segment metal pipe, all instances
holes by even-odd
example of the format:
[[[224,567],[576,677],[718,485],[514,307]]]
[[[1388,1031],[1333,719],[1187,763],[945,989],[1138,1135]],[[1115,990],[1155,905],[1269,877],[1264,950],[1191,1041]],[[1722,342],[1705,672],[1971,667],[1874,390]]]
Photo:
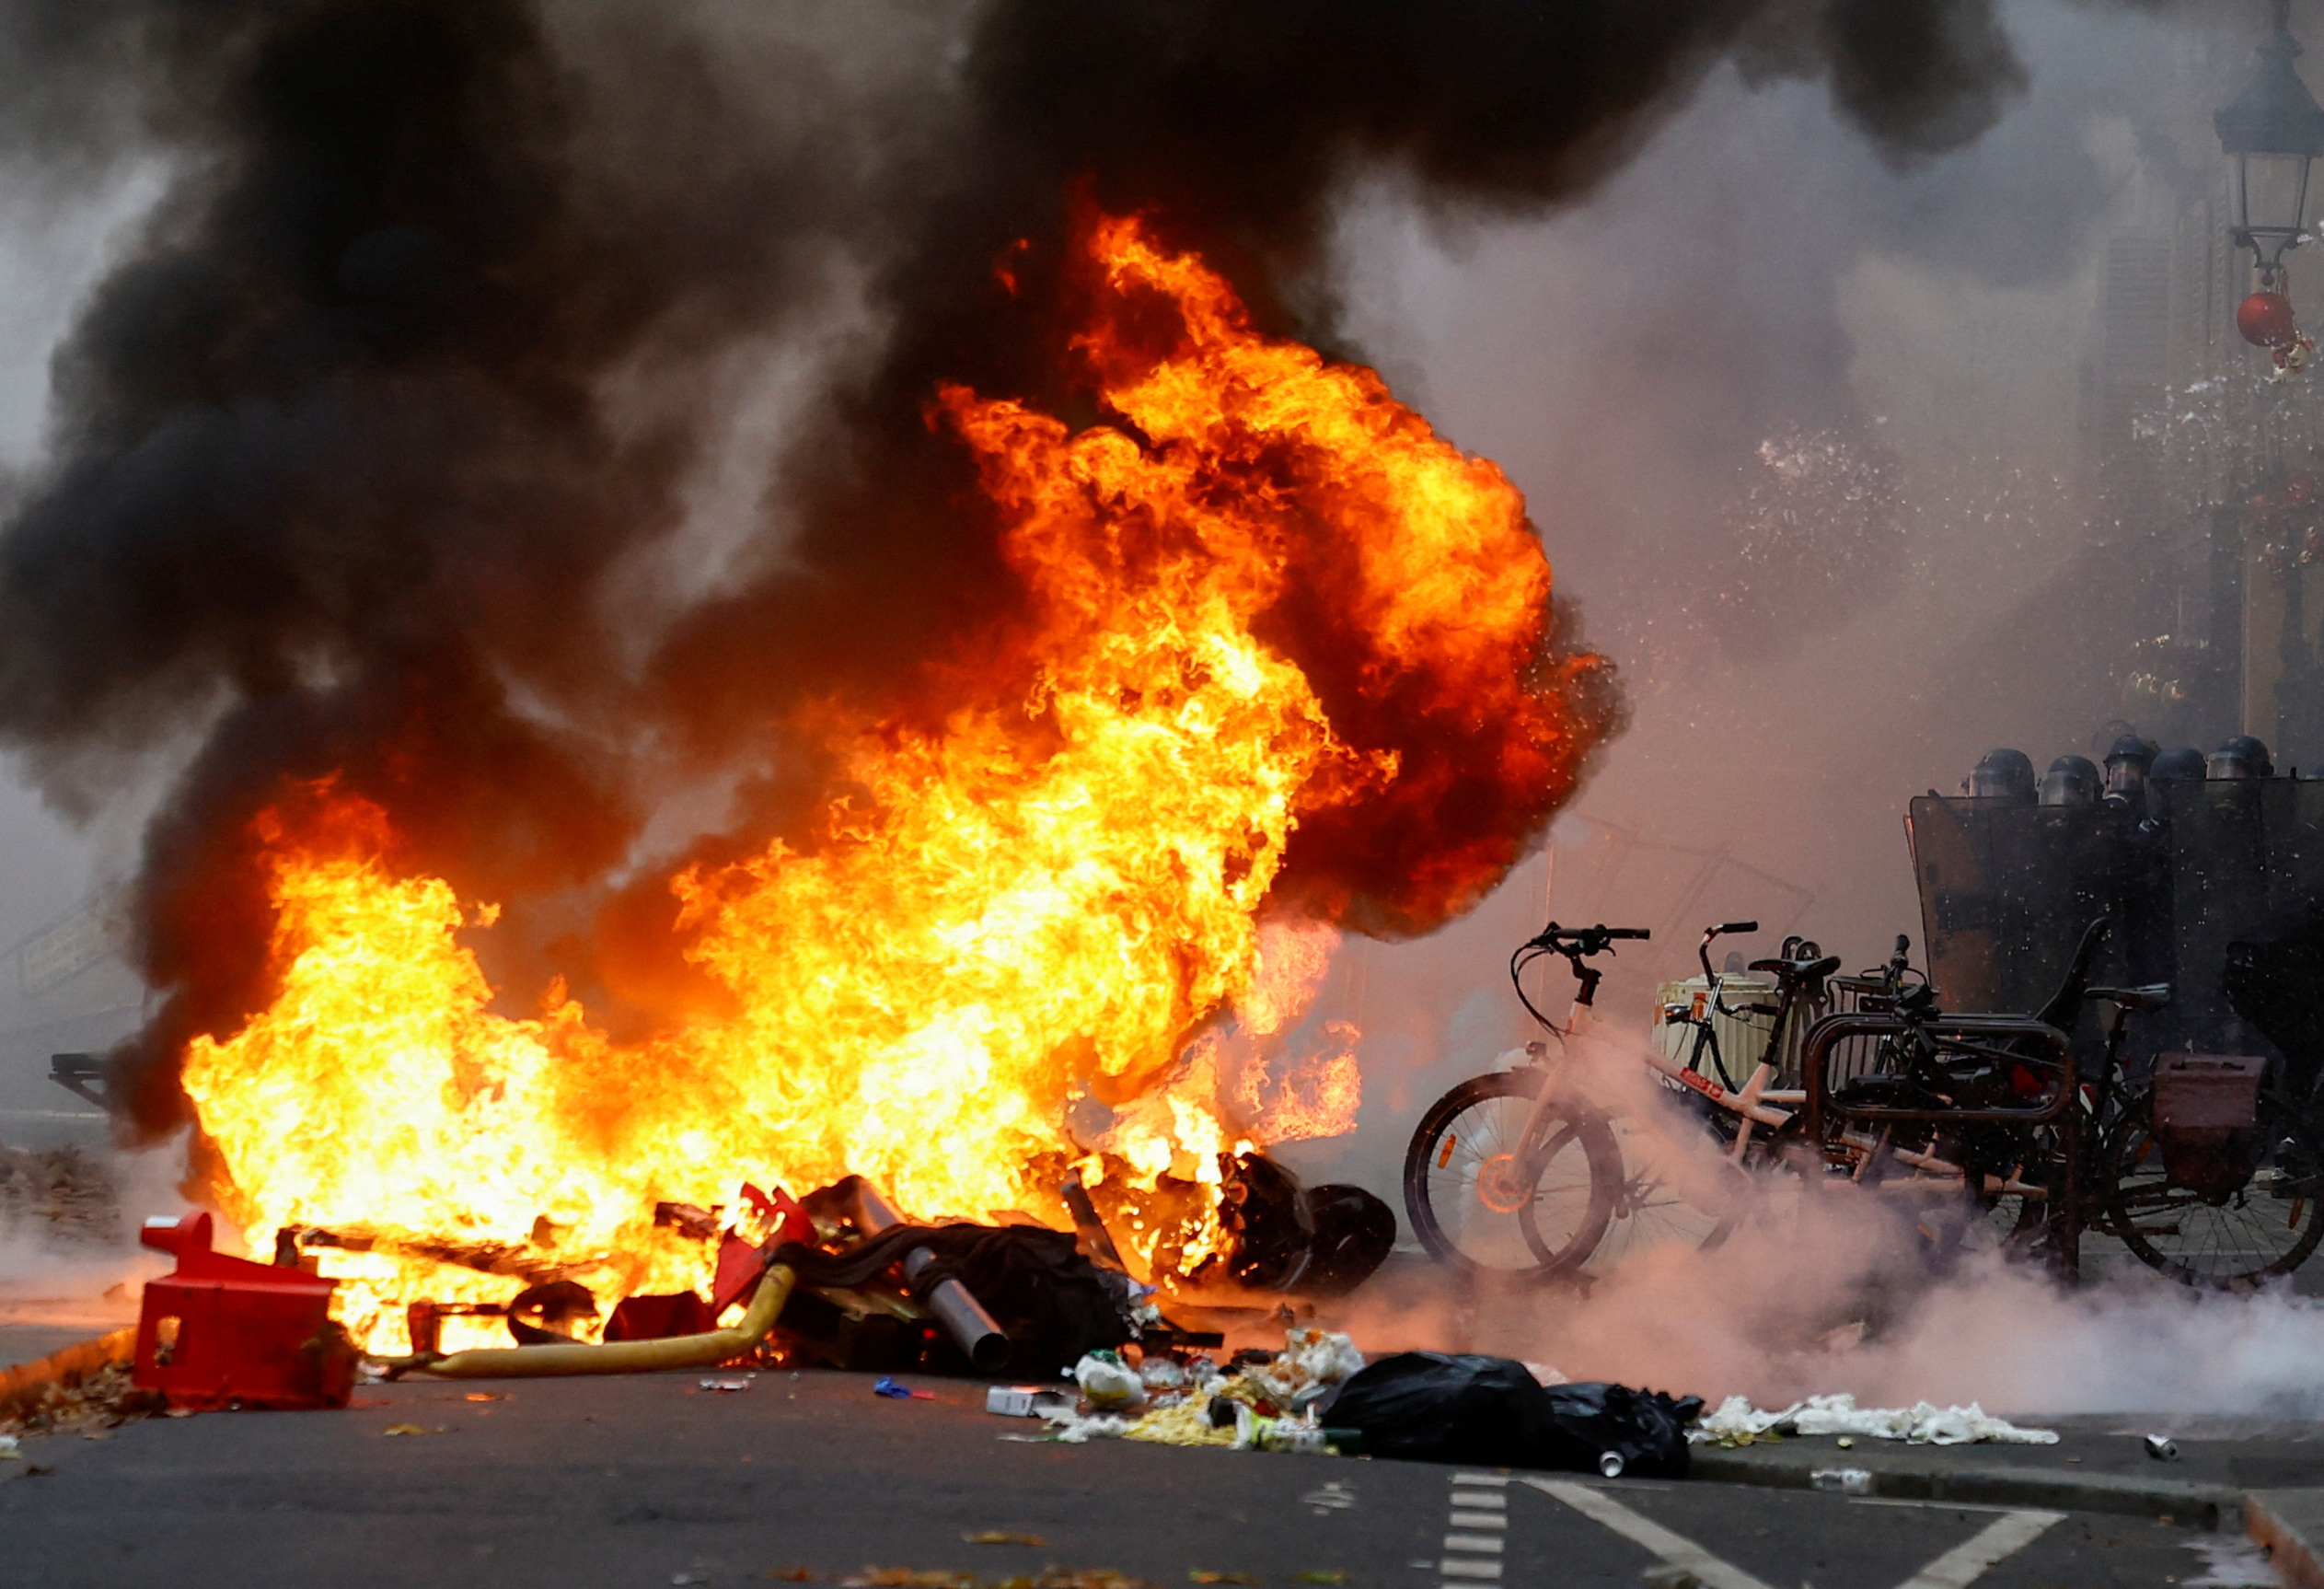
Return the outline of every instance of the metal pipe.
[[[957,1280],[945,1278],[928,1290],[923,1301],[953,1337],[977,1373],[996,1373],[1005,1366],[1012,1350],[1009,1339],[972,1293]],[[857,1222],[868,1235],[875,1235],[903,1221],[868,1182],[858,1178],[856,1196]],[[901,1265],[907,1279],[914,1283],[937,1257],[927,1247],[908,1249]]]
[[[732,1328],[690,1335],[603,1344],[538,1345],[468,1351],[428,1361],[411,1359],[398,1366],[436,1376],[457,1378],[533,1377],[636,1373],[714,1366],[750,1351],[769,1332],[788,1300],[796,1276],[787,1265],[768,1268],[743,1318]]]

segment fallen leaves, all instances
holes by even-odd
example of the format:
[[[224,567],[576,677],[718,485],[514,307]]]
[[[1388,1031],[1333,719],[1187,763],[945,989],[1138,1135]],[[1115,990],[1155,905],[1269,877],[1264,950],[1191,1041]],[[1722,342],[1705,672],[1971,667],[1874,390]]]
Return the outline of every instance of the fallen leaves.
[[[387,1426],[382,1432],[383,1436],[410,1436],[445,1433],[455,1432],[450,1426],[425,1426],[410,1423],[399,1423]]]
[[[964,1541],[974,1544],[1043,1547],[1047,1543],[1044,1537],[1028,1533],[1014,1533],[993,1529],[962,1535]]]
[[[1050,1569],[1040,1573],[981,1580],[974,1574],[954,1571],[869,1567],[841,1581],[841,1589],[1156,1589],[1151,1583],[1105,1568],[1071,1571]]]

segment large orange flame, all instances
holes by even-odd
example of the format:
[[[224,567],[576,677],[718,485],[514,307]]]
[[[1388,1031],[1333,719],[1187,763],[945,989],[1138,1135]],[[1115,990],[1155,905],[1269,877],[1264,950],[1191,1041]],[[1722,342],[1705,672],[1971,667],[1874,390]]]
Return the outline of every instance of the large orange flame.
[[[283,1224],[360,1227],[379,1239],[370,1252],[330,1252],[350,1323],[375,1351],[401,1346],[400,1299],[506,1299],[529,1273],[571,1272],[611,1293],[697,1282],[700,1253],[649,1224],[653,1200],[726,1201],[745,1177],[804,1188],[860,1172],[926,1218],[1023,1211],[1063,1224],[1056,1186],[1070,1168],[1131,1197],[1164,1177],[1213,1184],[1236,1141],[1347,1131],[1359,1094],[1352,1027],[1289,1073],[1224,1074],[1201,1038],[1229,1019],[1263,1037],[1297,1025],[1336,934],[1296,910],[1329,912],[1359,885],[1333,882],[1284,900],[1296,835],[1408,829],[1393,846],[1417,917],[1462,908],[1493,883],[1567,791],[1593,733],[1561,688],[1582,662],[1544,663],[1550,574],[1518,493],[1494,466],[1449,447],[1368,372],[1256,333],[1225,281],[1127,219],[1098,219],[1087,233],[1088,321],[1073,346],[1111,423],[1076,432],[1020,402],[945,389],[931,412],[974,450],[1027,603],[931,676],[950,694],[942,713],[827,702],[817,725],[843,775],[815,840],[674,879],[690,958],[732,996],[728,1007],[644,1042],[617,1045],[558,989],[532,1019],[502,1015],[463,934],[492,923],[438,878],[403,875],[387,813],[330,783],[292,791],[260,820],[274,910],[272,1003],[230,1038],[191,1043],[182,1077],[225,1177],[218,1196],[260,1244]],[[1214,1211],[1137,1218],[1134,1259],[1182,1271],[1219,1247]],[[1526,813],[1498,832],[1441,820],[1461,803]],[[1388,722],[1423,725],[1435,739],[1399,743]],[[439,1262],[451,1247],[498,1274]]]

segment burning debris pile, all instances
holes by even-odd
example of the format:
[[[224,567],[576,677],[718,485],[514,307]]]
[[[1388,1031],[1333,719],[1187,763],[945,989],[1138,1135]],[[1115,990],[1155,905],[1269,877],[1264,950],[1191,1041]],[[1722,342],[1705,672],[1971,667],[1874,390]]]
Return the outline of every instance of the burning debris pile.
[[[2021,75],[1988,7],[1949,6],[1942,28],[1798,31],[1771,6],[1671,10],[1609,30],[1590,7],[1348,18],[1324,6],[993,6],[850,23],[875,73],[828,58],[789,19],[737,45],[708,12],[642,12],[614,28],[512,0],[241,7],[219,29],[67,27],[26,44],[50,108],[13,133],[61,171],[150,137],[171,188],[61,349],[50,464],[11,504],[0,598],[11,617],[0,730],[73,810],[121,794],[123,766],[175,779],[148,830],[134,949],[155,1014],[107,1067],[110,1103],[147,1141],[192,1128],[195,1180],[251,1246],[318,1263],[365,1350],[408,1351],[412,1302],[435,1303],[442,1348],[491,1339],[521,1293],[538,1329],[602,1332],[573,1299],[678,1295],[700,1282],[702,1249],[655,1206],[714,1207],[751,1178],[806,1189],[865,1176],[915,1220],[1077,1227],[1060,1188],[1078,1178],[1137,1280],[1171,1293],[1349,1284],[1382,1227],[1359,1199],[1264,1185],[1268,1144],[1345,1131],[1360,1105],[1360,1031],[1303,1028],[1339,933],[1424,934],[1480,900],[1538,838],[1617,716],[1606,668],[1563,630],[1540,541],[1501,470],[1447,444],[1369,372],[1293,342],[1348,178],[1396,170],[1450,203],[1520,214],[1585,192],[1732,52],[1831,80],[1844,111],[1893,149],[1948,148],[1992,121]],[[827,370],[732,563],[691,567],[688,498],[734,427],[729,375],[846,297],[859,284],[878,329],[864,366]],[[737,790],[727,831],[675,840],[648,820],[667,795]]]
[[[250,825],[246,860],[266,880],[271,992],[239,1029],[190,1041],[181,1077],[214,1163],[214,1193],[260,1251],[288,1231],[341,1282],[344,1321],[369,1351],[409,1351],[406,1304],[507,1305],[519,1292],[570,1281],[598,1295],[671,1294],[695,1283],[700,1252],[654,1206],[714,1204],[755,1175],[811,1186],[863,1175],[915,1217],[1073,1228],[1059,1186],[1077,1177],[1142,1284],[1300,1284],[1326,1224],[1318,1284],[1352,1284],[1393,1227],[1359,1202],[1323,1207],[1287,1191],[1255,1154],[1266,1142],[1348,1130],[1360,1096],[1349,1030],[1310,1056],[1280,1051],[1313,994],[1340,921],[1362,903],[1375,930],[1437,922],[1481,898],[1570,791],[1602,724],[1601,662],[1558,649],[1546,563],[1518,494],[1494,466],[1450,447],[1367,372],[1257,333],[1222,278],[1126,218],[1091,216],[1069,279],[1081,315],[1068,354],[1103,419],[1078,431],[1017,400],[940,389],[928,418],[969,448],[1024,603],[927,670],[917,698],[821,702],[806,715],[835,771],[812,833],[673,877],[676,942],[710,996],[688,1017],[635,1041],[616,1038],[557,984],[530,1016],[502,1014],[479,957],[498,912],[411,866],[406,839],[383,806],[329,777],[287,788]],[[1308,1252],[1252,1229],[1288,1222]],[[471,1327],[444,1311],[446,1341]]]

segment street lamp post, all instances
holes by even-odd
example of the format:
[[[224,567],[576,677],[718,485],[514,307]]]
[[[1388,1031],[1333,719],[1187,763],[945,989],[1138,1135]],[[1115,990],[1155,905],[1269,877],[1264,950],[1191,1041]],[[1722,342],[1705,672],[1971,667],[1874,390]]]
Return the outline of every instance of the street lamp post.
[[[2293,62],[2302,52],[2288,28],[2289,0],[2274,0],[2272,34],[2258,50],[2258,63],[2249,79],[2229,103],[2214,112],[2214,122],[2224,151],[2233,162],[2231,237],[2238,246],[2250,249],[2262,289],[2277,289],[2284,252],[2308,239],[2306,219],[2310,162],[2324,150],[2324,112],[2301,78]]]

